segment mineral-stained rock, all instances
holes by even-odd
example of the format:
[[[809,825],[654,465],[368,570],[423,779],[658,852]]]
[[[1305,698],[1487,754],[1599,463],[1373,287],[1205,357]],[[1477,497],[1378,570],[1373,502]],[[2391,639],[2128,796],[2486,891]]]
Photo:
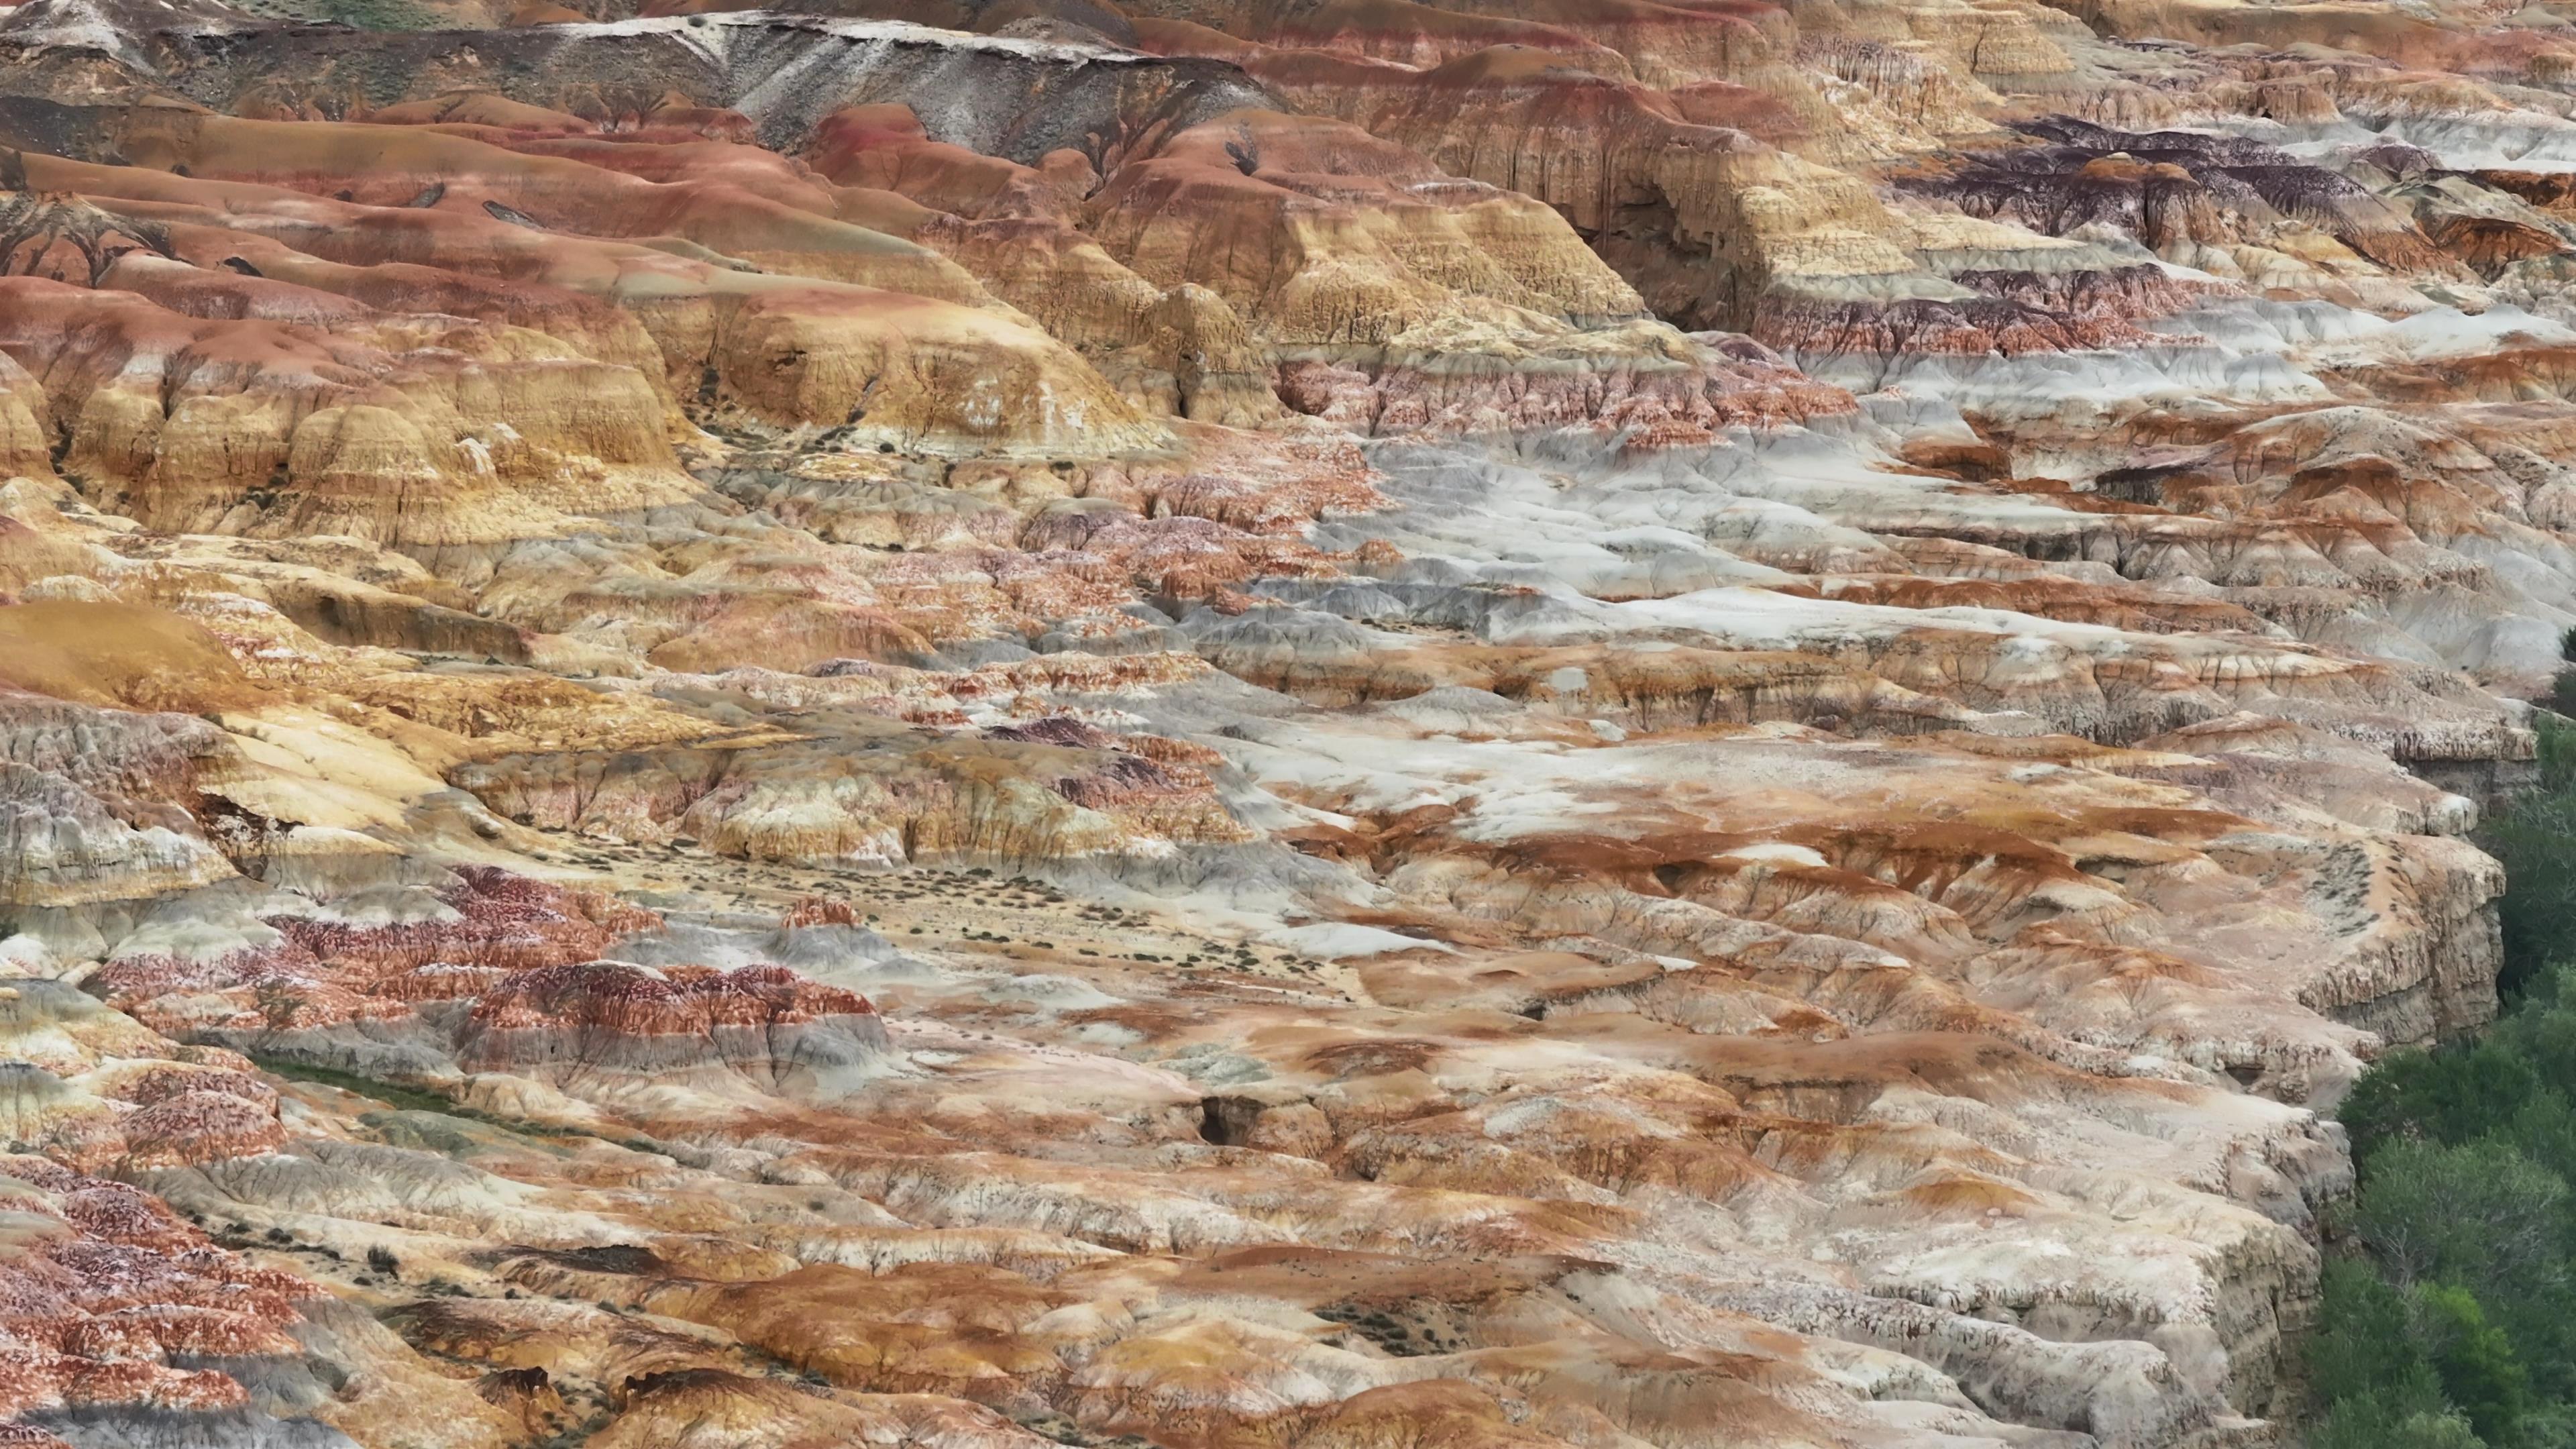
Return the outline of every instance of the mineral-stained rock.
[[[2346,1147],[2324,1115],[2377,1054],[2474,1032],[2495,1012],[2500,874],[2470,833],[2536,774],[2534,716],[2576,618],[2576,147],[2555,20],[2454,7],[1630,4],[1627,0],[816,0],[778,12],[716,1],[31,1],[0,12],[0,1278],[0,1444],[445,1449],[1151,1444],[1175,1449],[2238,1448],[2285,1443]]]
[[[9,1208],[12,1261],[6,1271],[12,1370],[0,1394],[13,1421],[53,1424],[60,1435],[77,1442],[82,1418],[131,1411],[218,1415],[247,1403],[243,1384],[220,1370],[181,1364],[291,1357],[297,1346],[286,1330],[298,1320],[298,1305],[319,1291],[292,1273],[255,1266],[214,1245],[152,1197],[124,1184],[87,1177],[38,1156],[0,1159]]]
[[[728,853],[773,860],[915,862],[992,859],[1020,862],[1168,850],[1177,842],[1232,842],[1249,834],[1227,814],[1203,771],[1120,750],[1063,748],[1046,741],[907,739],[900,727],[870,720],[851,731],[778,744],[620,756],[505,757],[472,766],[456,780],[496,811],[553,828],[635,840],[692,836]]]
[[[864,1071],[885,1051],[884,1035],[867,1000],[852,993],[815,987],[784,968],[747,967],[733,972],[669,977],[616,962],[541,968],[485,984],[458,1039],[462,1068],[538,1078],[622,1074],[667,1081],[708,1062],[761,1072],[781,1091],[825,1091],[852,1071]]]
[[[2347,254],[2389,271],[2458,277],[2456,252],[2434,246],[2404,215],[2357,183],[2253,142],[2170,133],[2130,134],[2070,120],[2032,126],[2033,144],[1971,161],[1953,175],[1923,178],[1914,185],[1954,201],[1971,215],[2008,217],[2055,236],[2108,222],[2173,261],[2229,267],[2232,247],[2279,245],[2287,228],[2326,235]]]

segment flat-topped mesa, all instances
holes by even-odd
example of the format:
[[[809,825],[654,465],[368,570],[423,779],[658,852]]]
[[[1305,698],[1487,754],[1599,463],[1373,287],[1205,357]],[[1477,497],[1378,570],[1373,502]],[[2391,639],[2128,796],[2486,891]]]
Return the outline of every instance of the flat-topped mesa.
[[[1143,319],[1152,331],[1133,352],[1174,375],[1175,412],[1255,421],[1265,414],[1251,379],[1265,350],[1296,375],[1291,405],[1380,430],[1497,431],[1597,422],[1626,412],[1637,427],[1660,410],[1706,419],[1706,402],[1661,396],[1707,390],[1696,349],[1659,329],[1634,325],[1642,303],[1555,214],[1511,193],[1445,176],[1417,155],[1346,125],[1247,109],[1217,117],[1138,152],[1076,207],[1067,200],[1070,159],[1053,174],[985,160],[924,138],[909,111],[848,112],[825,127],[822,164],[841,177],[892,184],[925,202],[973,213],[1009,212],[1038,227],[1071,214],[1122,268],[1123,287],[1168,288]],[[1074,335],[1131,340],[1133,329],[1095,327],[1089,309],[1059,294],[1052,315],[1079,313]],[[1109,316],[1136,306],[1106,282],[1092,289]],[[1345,368],[1357,371],[1364,398],[1348,397]]]
[[[1429,72],[1308,52],[1266,49],[1239,58],[1248,73],[1299,109],[1333,116],[1416,151],[1446,172],[1529,194],[1555,207],[1610,265],[1639,291],[1651,312],[1687,328],[1746,326],[1762,293],[1774,286],[1835,285],[1879,293],[1939,289],[1890,239],[1895,227],[1867,184],[1766,145],[1708,112],[1643,87],[1557,64],[1542,53],[1497,48],[1450,61]],[[1205,42],[1185,29],[1140,26],[1140,44],[1185,53]]]
[[[2097,244],[2052,238],[2018,225],[1998,224],[1951,212],[1905,216],[1912,252],[1927,270],[1948,283],[1945,296],[1857,297],[1822,292],[1765,297],[1750,331],[1792,355],[1812,358],[2019,355],[2186,346],[2197,340],[2166,320],[2234,290],[2217,280],[2186,279],[2157,264],[2126,259]]]
[[[43,379],[63,470],[84,481],[100,504],[166,529],[290,535],[323,532],[427,549],[523,536],[567,512],[620,513],[685,499],[696,490],[679,468],[664,430],[666,406],[634,371],[591,362],[534,335],[467,324],[416,326],[346,308],[334,333],[284,321],[200,319],[125,290],[97,290],[30,278],[6,278],[0,348]],[[160,255],[126,253],[105,280],[132,279],[183,307],[218,292],[259,290],[250,279],[200,272]]]
[[[458,1065],[468,1072],[496,1071],[596,1090],[603,1081],[690,1082],[708,1073],[746,1075],[767,1090],[800,1097],[836,1096],[880,1066],[890,1051],[873,1005],[855,993],[816,986],[781,966],[751,966],[729,971],[643,968],[611,961],[541,967],[495,981],[478,995],[454,1039]],[[379,988],[398,993],[408,984],[399,978]]]
[[[1189,282],[1213,289],[1276,345],[1377,343],[1481,299],[1576,324],[1633,318],[1642,310],[1636,295],[1589,252],[1554,213],[1510,192],[1445,178],[1425,160],[1354,127],[1264,111],[1238,111],[1211,119],[1119,168],[1086,203],[1089,229],[1121,260],[1161,286]]]
[[[2247,275],[2258,251],[2292,253],[2311,266],[2354,265],[2400,274],[2464,281],[2469,275],[2458,260],[2433,244],[2405,214],[2351,180],[2252,141],[2175,132],[2132,134],[2068,119],[2023,126],[2037,144],[1975,156],[1953,171],[1900,179],[1906,189],[1952,202],[1971,215],[2007,218],[2059,237],[2097,224],[2123,231],[2167,260],[2230,277]]]

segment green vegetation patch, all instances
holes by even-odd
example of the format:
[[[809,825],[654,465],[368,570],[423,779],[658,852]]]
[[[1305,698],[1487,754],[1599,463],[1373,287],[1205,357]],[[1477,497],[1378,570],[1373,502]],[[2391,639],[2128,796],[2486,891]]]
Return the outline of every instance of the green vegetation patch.
[[[2356,1195],[2332,1214],[2318,1328],[2305,1347],[2309,1380],[2308,1449],[2576,1449],[2576,1126],[2576,727],[2553,719],[2541,731],[2541,789],[2487,823],[2479,842],[2505,864],[2509,886],[2503,902],[2505,1012],[2482,1040],[2390,1053],[2362,1076],[2340,1109],[2359,1171]]]

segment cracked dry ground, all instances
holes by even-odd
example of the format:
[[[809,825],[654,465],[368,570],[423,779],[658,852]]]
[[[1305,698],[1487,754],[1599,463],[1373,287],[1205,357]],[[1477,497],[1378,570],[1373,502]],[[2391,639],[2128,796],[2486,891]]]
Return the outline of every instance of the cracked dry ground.
[[[551,0],[33,0],[0,10],[0,1440],[52,1449],[1039,1449],[2252,1449],[2281,1442],[2317,1288],[2317,1217],[2352,1175],[2329,1109],[2376,1053],[2472,1030],[2494,1014],[2499,871],[2465,834],[2533,772],[2532,716],[2576,607],[2576,47],[2560,5],[1941,0],[825,0],[817,13]]]

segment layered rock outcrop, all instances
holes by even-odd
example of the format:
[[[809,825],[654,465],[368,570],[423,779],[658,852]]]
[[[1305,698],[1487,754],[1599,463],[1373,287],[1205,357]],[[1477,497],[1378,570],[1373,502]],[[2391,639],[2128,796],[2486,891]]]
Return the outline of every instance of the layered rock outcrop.
[[[2319,1216],[2352,1180],[2330,1109],[2378,1053],[2474,1032],[2495,1013],[2500,873],[2471,832],[2535,774],[2535,712],[2576,618],[2576,324],[2565,55],[2541,17],[2284,7],[1386,3],[530,4],[32,0],[0,15],[0,1226],[0,1443],[438,1449],[1045,1445],[2211,1449],[2284,1443],[2317,1294]]]

